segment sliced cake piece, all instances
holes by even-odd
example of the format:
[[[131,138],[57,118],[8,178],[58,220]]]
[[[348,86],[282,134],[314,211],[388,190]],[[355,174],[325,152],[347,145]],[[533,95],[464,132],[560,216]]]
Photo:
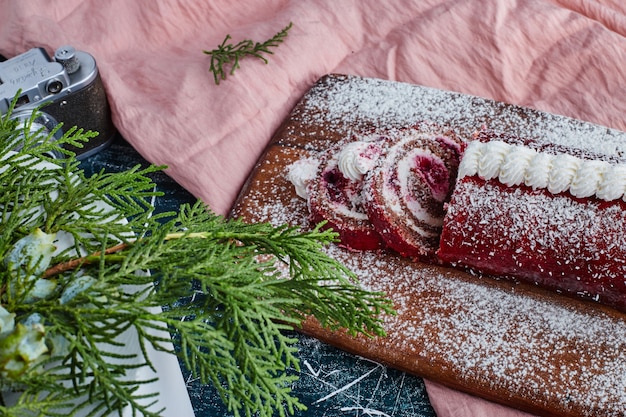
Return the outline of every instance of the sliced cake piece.
[[[366,175],[363,188],[364,204],[368,217],[388,247],[403,256],[424,260],[433,260],[438,246],[444,214],[444,203],[448,201],[457,173],[462,143],[452,132],[442,133],[435,127],[428,125],[419,125],[406,131],[386,147],[375,168]]]
[[[306,198],[312,222],[317,223],[326,221],[327,225],[338,233],[342,245],[355,250],[374,250],[382,247],[382,239],[371,223],[363,206],[363,199],[362,190],[363,184],[362,177],[352,177],[344,175],[339,167],[341,151],[347,145],[341,144],[327,150],[318,156],[318,164],[313,178],[303,181],[298,178],[298,172],[306,162],[297,162],[290,168],[290,180],[294,185],[306,183],[305,193],[299,193]],[[366,152],[372,164],[377,159],[381,148],[381,143],[386,138],[382,136],[368,137],[368,143],[364,146],[363,157]]]

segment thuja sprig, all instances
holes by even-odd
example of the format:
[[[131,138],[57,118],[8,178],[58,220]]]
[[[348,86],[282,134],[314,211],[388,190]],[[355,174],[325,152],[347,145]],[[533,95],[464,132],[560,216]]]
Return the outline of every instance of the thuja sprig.
[[[0,403],[0,415],[13,416],[35,415],[42,416],[70,415],[87,410],[90,416],[103,416],[129,407],[134,415],[156,417],[162,414],[149,408],[160,393],[141,394],[138,388],[151,381],[128,378],[135,369],[155,367],[147,353],[149,347],[177,355],[196,378],[215,387],[234,416],[285,416],[305,407],[290,391],[299,366],[294,338],[284,331],[299,327],[304,319],[312,316],[329,329],[345,328],[351,334],[384,335],[380,314],[394,313],[384,294],[363,290],[350,270],[327,255],[323,249],[337,238],[334,232],[317,228],[306,232],[286,225],[278,227],[265,223],[248,223],[216,215],[205,204],[183,205],[177,212],[154,214],[149,200],[158,194],[149,176],[158,167],[138,168],[115,174],[100,172],[87,179],[72,155],[60,162],[46,156],[50,150],[60,150],[63,143],[81,143],[92,134],[71,129],[60,140],[40,136],[4,118],[0,120],[0,262],[0,390],[19,390],[18,400],[10,404]],[[129,331],[136,332],[140,348],[136,353],[120,353],[120,335]],[[53,252],[52,245],[64,236],[72,242],[66,250]],[[20,149],[17,143],[29,143]]]
[[[267,64],[269,60],[262,54],[274,54],[269,48],[274,48],[284,41],[293,25],[294,24],[290,23],[266,42],[255,42],[249,39],[243,40],[235,44],[229,42],[231,36],[227,35],[221,44],[217,48],[210,51],[204,49],[204,53],[211,56],[210,68],[208,69],[213,73],[215,83],[219,84],[221,80],[225,80],[228,74],[233,75],[236,69],[240,67],[239,63],[241,59],[247,56],[255,57],[262,60]],[[227,70],[230,65],[230,71]]]

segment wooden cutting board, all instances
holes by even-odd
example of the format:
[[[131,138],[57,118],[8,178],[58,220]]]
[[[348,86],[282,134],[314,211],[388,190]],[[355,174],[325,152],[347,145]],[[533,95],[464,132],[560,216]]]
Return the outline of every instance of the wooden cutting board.
[[[365,288],[386,292],[394,302],[398,315],[385,318],[386,338],[351,337],[341,332],[328,332],[311,319],[306,322],[302,331],[334,346],[393,367],[490,400],[543,416],[626,416],[626,315],[590,302],[575,300],[510,281],[476,277],[456,270],[408,261],[385,251],[354,252],[331,245],[329,253],[355,271]],[[286,177],[288,165],[298,159],[315,153],[353,134],[380,128],[399,128],[424,121],[446,125],[465,138],[482,126],[547,143],[565,140],[568,147],[583,149],[610,159],[626,160],[626,133],[581,121],[466,95],[397,82],[340,75],[328,75],[319,80],[295,107],[279,129],[251,174],[232,210],[232,215],[251,222],[268,221],[277,225],[288,224],[310,227],[305,201],[297,197]]]

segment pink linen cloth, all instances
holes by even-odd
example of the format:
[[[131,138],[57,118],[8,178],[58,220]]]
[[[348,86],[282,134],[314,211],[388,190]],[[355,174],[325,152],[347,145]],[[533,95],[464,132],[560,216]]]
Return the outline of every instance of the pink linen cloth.
[[[67,0],[52,2],[41,0],[0,0],[0,53],[10,57],[39,45],[51,51],[66,43],[96,56],[118,130],[149,162],[168,165],[168,174],[219,214],[226,214],[253,166],[276,129],[302,95],[322,75],[333,72],[402,81],[496,99],[626,130],[626,4],[621,0],[420,0],[338,0],[184,0],[129,1],[125,0]],[[213,49],[230,33],[234,42],[245,39],[267,40],[291,21],[294,25],[285,41],[269,57],[268,65],[257,59],[245,59],[235,74],[216,86],[209,71],[210,58],[201,51]],[[458,393],[426,380],[433,406],[440,417],[483,416],[523,417],[523,413]]]

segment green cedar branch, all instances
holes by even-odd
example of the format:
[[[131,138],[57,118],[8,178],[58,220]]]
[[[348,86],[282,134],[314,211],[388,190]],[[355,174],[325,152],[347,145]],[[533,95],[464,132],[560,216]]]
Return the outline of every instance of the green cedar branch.
[[[146,409],[159,393],[140,394],[138,388],[149,381],[126,380],[123,376],[142,367],[154,368],[147,353],[149,347],[177,355],[196,378],[215,387],[234,416],[288,416],[305,407],[290,391],[299,367],[294,339],[287,331],[299,326],[310,315],[327,327],[370,336],[383,335],[382,314],[393,314],[391,302],[383,293],[363,291],[353,273],[325,253],[324,248],[338,238],[335,233],[320,227],[307,231],[264,223],[249,224],[217,215],[203,204],[182,205],[177,212],[154,214],[149,201],[158,194],[148,176],[161,167],[136,168],[117,174],[98,173],[87,179],[72,154],[60,164],[46,156],[50,150],[60,151],[65,143],[82,143],[92,137],[90,133],[70,128],[58,142],[18,128],[6,115],[0,118],[0,253],[0,306],[6,313],[1,319],[19,323],[31,321],[30,329],[44,341],[47,351],[17,371],[6,373],[5,362],[0,361],[0,390],[19,388],[21,393],[16,404],[0,404],[0,415],[13,416],[35,415],[42,416],[72,415],[93,406],[92,417],[104,416],[128,406],[135,415],[155,417],[162,413]],[[43,258],[16,266],[5,261],[15,258],[15,246],[36,231],[50,235],[70,235],[75,245],[50,258],[49,265],[76,262],[44,278]],[[130,330],[136,333],[141,349],[134,355],[119,354],[119,337]],[[50,282],[53,289],[33,298],[31,293],[41,281]],[[12,340],[0,335],[0,343],[13,348]],[[42,169],[41,162],[58,164],[56,168]],[[75,253],[93,254],[86,263]],[[0,354],[1,358],[11,358],[8,350]],[[29,144],[18,150],[17,143]]]
[[[213,73],[215,84],[219,84],[221,80],[226,80],[228,72],[232,76],[236,69],[240,68],[240,60],[247,56],[255,57],[261,60],[267,64],[269,60],[262,54],[274,54],[269,48],[274,48],[284,41],[293,25],[294,24],[290,23],[266,42],[255,42],[249,39],[243,40],[236,44],[230,43],[226,43],[231,39],[231,35],[227,35],[221,44],[217,48],[210,51],[204,49],[203,53],[211,56],[210,66],[209,70]],[[231,67],[230,71],[226,71],[228,66]]]

